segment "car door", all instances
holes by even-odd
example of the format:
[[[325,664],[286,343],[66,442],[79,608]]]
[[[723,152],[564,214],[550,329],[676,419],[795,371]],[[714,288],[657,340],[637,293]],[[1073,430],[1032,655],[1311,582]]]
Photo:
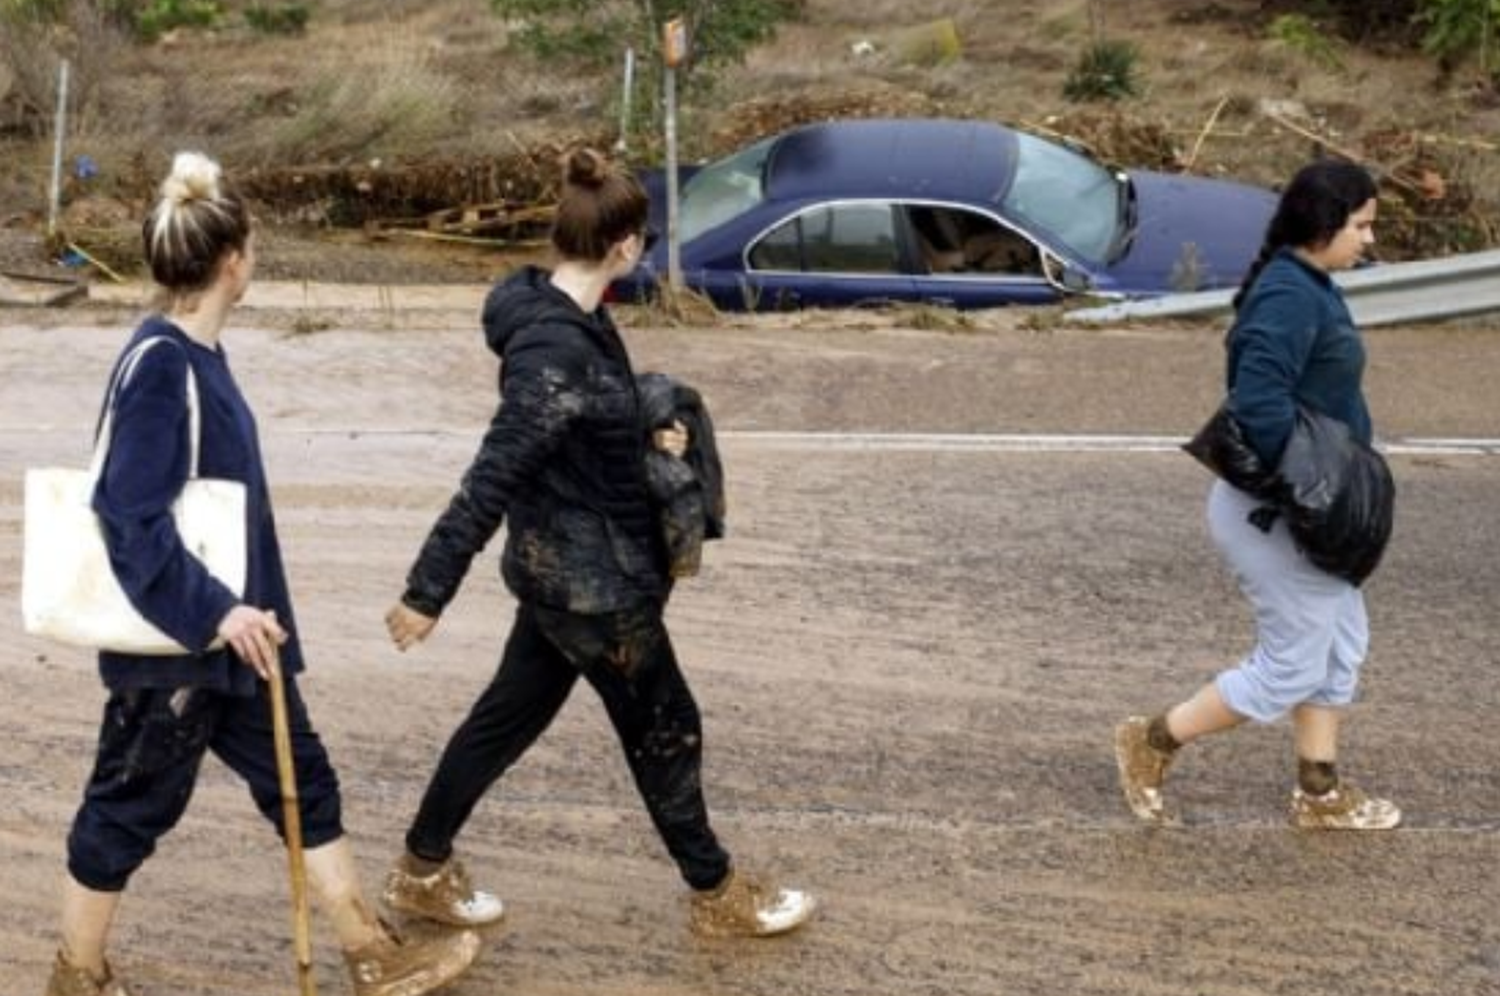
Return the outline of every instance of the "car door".
[[[746,248],[743,285],[757,300],[750,305],[758,310],[800,306],[850,307],[913,299],[914,288],[909,274],[905,273],[898,215],[892,204],[884,201],[852,201],[820,204],[803,210],[772,226]]]

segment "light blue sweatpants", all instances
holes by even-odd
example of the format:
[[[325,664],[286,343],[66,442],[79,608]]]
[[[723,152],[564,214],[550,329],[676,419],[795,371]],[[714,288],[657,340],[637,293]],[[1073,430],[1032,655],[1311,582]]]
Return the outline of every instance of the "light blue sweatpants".
[[[1216,679],[1216,686],[1226,705],[1237,714],[1265,724],[1281,717],[1298,705],[1345,706],[1353,700],[1359,673],[1368,649],[1368,623],[1363,595],[1358,588],[1312,565],[1298,551],[1281,516],[1268,534],[1246,520],[1249,513],[1264,503],[1218,480],[1209,493],[1207,516],[1210,534],[1252,606],[1256,621],[1257,645],[1237,667],[1224,671]]]

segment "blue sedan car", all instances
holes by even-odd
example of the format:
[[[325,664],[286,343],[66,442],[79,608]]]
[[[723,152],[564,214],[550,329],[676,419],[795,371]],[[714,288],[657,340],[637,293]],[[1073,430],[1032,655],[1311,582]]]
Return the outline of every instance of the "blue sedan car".
[[[1106,167],[1078,150],[994,123],[968,119],[847,120],[806,126],[763,140],[710,165],[680,172],[679,254],[685,283],[725,310],[855,306],[899,301],[936,303],[964,309],[1053,302],[1070,293],[1127,299],[1237,285],[1259,248],[1276,199],[1266,190],[1224,181]],[[660,239],[641,266],[614,286],[615,300],[648,300],[667,273],[667,245]],[[655,230],[665,233],[664,175],[647,176]]]

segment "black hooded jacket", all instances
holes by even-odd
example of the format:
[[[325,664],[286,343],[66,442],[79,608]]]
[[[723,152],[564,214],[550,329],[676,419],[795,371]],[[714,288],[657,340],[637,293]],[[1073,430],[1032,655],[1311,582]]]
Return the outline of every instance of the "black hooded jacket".
[[[407,578],[406,605],[436,617],[455,595],[474,557],[508,518],[501,573],[509,589],[522,601],[581,614],[613,612],[665,598],[668,587],[663,539],[645,480],[646,432],[631,364],[614,324],[603,307],[587,315],[538,268],[527,267],[493,288],[486,301],[482,322],[489,347],[502,358],[499,407],[460,488],[431,531]]]

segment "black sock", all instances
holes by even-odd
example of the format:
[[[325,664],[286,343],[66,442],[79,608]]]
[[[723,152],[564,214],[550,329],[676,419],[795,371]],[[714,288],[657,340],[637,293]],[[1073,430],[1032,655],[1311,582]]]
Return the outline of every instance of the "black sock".
[[[1321,796],[1337,788],[1339,781],[1335,763],[1330,761],[1314,761],[1298,757],[1298,785],[1305,793]]]
[[[438,872],[446,862],[427,859],[408,851],[403,857],[402,862],[403,870],[416,877],[425,878]]]
[[[1147,744],[1160,753],[1170,755],[1176,752],[1183,745],[1171,735],[1168,728],[1165,712],[1151,719],[1147,729]]]

